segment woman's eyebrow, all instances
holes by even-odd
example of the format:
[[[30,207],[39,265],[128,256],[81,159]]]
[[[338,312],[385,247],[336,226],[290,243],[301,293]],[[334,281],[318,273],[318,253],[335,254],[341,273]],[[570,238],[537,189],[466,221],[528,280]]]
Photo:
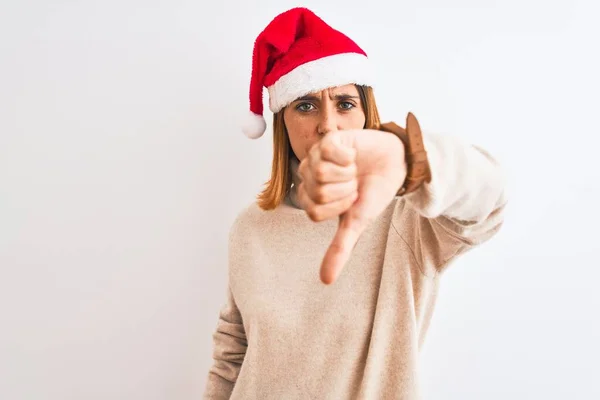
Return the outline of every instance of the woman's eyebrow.
[[[316,96],[312,95],[308,95],[301,97],[296,100],[297,101],[320,101],[320,98]]]
[[[354,99],[358,99],[361,97],[354,95],[352,95],[344,93],[341,93],[334,95],[333,98],[329,97],[333,100],[339,100]],[[312,95],[307,95],[297,99],[296,101],[320,101],[320,98],[316,96]]]
[[[342,93],[334,95],[334,99],[340,100],[353,99],[357,99],[361,98],[357,95],[353,95]]]

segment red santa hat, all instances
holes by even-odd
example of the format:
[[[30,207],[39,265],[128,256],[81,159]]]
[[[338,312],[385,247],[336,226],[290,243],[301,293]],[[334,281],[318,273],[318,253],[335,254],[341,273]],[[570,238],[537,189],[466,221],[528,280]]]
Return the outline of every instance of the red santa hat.
[[[373,85],[373,78],[367,54],[350,38],[328,25],[311,11],[305,8],[294,8],[275,17],[271,22],[258,36],[254,44],[250,90],[250,116],[243,129],[246,136],[253,139],[261,137],[267,128],[263,113],[263,87],[268,88],[269,100],[269,108],[274,114],[300,97],[310,93],[348,84]]]

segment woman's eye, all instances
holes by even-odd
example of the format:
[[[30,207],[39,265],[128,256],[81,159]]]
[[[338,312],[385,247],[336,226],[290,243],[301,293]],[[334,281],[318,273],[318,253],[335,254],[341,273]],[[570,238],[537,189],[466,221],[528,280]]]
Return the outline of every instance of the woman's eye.
[[[354,104],[350,102],[342,102],[338,105],[340,105],[340,109],[341,108],[344,110],[348,110],[354,108]]]
[[[296,109],[300,111],[306,112],[311,111],[314,107],[312,104],[308,103],[302,103],[298,105],[297,105]]]

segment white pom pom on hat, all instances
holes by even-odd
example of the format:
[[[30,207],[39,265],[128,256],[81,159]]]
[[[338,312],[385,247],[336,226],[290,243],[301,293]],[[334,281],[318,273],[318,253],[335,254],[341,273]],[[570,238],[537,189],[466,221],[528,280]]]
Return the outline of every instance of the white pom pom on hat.
[[[254,44],[249,98],[250,102],[250,113],[241,129],[248,138],[255,139],[260,138],[266,130],[266,123],[263,114],[263,86],[269,90],[269,110],[276,113],[300,97],[312,93],[333,87],[352,84],[373,86],[373,73],[366,53],[351,39],[339,31],[334,29],[307,8],[297,7],[284,12],[275,17],[256,39]]]
[[[244,134],[251,139],[257,139],[263,136],[263,135],[266,130],[266,122],[263,116],[255,114],[250,112],[244,124],[242,129]]]

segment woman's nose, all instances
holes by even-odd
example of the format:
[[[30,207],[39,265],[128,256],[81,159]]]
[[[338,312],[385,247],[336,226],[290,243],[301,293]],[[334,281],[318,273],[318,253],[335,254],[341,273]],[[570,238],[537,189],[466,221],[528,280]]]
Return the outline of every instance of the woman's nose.
[[[318,131],[319,135],[324,135],[330,132],[337,130],[337,124],[336,117],[335,113],[329,110],[323,110],[321,114],[319,123],[318,127]]]

